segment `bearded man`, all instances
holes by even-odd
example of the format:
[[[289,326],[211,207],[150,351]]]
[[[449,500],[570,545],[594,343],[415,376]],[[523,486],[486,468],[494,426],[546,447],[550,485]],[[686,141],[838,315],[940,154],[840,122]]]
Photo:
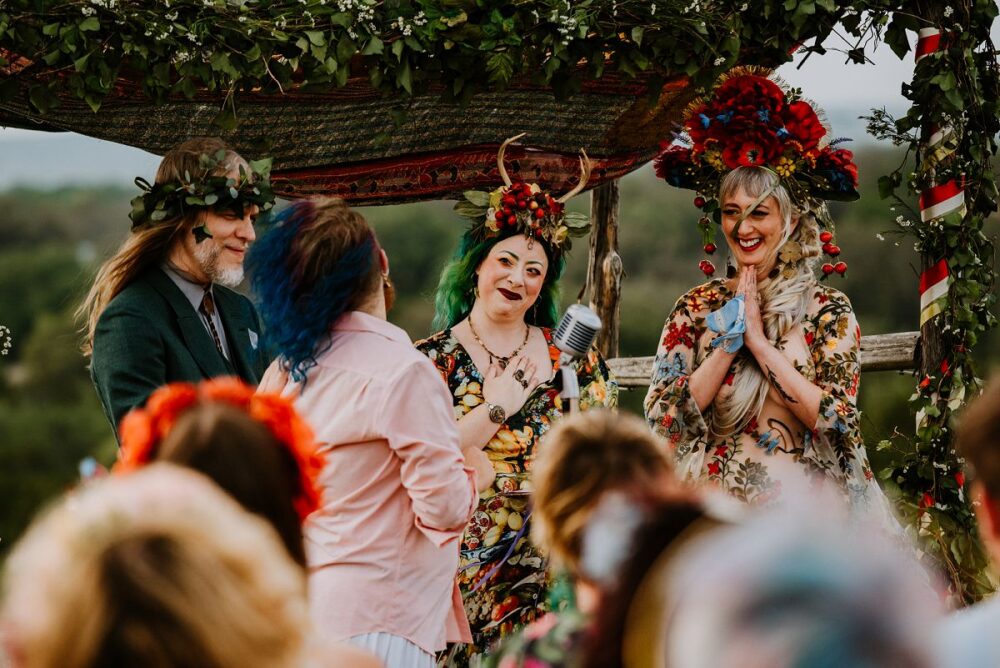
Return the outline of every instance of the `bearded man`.
[[[90,371],[103,407],[117,435],[118,422],[130,409],[142,405],[155,389],[172,381],[196,381],[230,374],[256,385],[269,361],[261,345],[259,319],[249,299],[230,289],[243,281],[243,263],[246,251],[255,238],[254,217],[273,204],[266,163],[249,163],[216,138],[198,138],[183,143],[166,154],[159,166],[154,185],[135,179],[146,192],[132,200],[132,231],[117,253],[99,268],[94,284],[77,314],[84,323],[83,353],[91,358]]]

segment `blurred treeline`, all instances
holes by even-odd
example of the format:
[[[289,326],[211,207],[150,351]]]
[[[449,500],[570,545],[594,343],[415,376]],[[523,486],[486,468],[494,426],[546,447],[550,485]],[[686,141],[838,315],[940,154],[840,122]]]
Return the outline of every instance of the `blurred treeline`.
[[[12,331],[13,348],[0,362],[0,550],[1,556],[45,500],[74,484],[80,460],[90,454],[109,466],[115,457],[115,443],[91,386],[85,360],[78,351],[79,335],[72,314],[89,285],[95,266],[112,252],[127,234],[130,188],[105,188],[46,190],[13,189],[0,194],[0,323]],[[652,355],[665,317],[677,296],[704,279],[697,266],[703,256],[691,194],[664,186],[648,166],[621,180],[620,251],[627,273],[623,287],[621,356]],[[848,276],[831,280],[852,299],[865,335],[917,329],[919,260],[910,240],[892,234],[895,216],[917,217],[913,211],[895,210],[878,198],[875,180],[896,166],[902,156],[890,149],[871,147],[859,151],[863,197],[858,203],[834,206],[838,242],[849,265]],[[466,223],[451,212],[451,202],[431,203],[365,209],[388,253],[399,296],[390,318],[417,339],[429,334],[437,277]],[[873,446],[898,428],[905,434],[913,430],[913,416],[907,401],[915,382],[909,374],[881,372],[864,375],[861,392],[865,437],[876,467],[887,464]],[[578,239],[563,284],[566,303],[575,298],[585,275],[587,242]],[[985,376],[996,363],[998,332],[993,332],[979,344],[980,371]],[[642,392],[623,393],[623,408],[640,412]],[[577,199],[572,207],[586,211],[589,197]],[[721,269],[724,252],[712,258]]]

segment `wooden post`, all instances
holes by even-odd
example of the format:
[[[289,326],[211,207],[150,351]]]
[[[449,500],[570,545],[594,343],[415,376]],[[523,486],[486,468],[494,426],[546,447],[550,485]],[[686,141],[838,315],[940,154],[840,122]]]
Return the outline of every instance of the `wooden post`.
[[[619,185],[616,179],[594,188],[591,193],[591,219],[590,250],[587,282],[591,290],[591,306],[602,320],[603,326],[596,343],[598,349],[606,359],[617,357],[620,337],[620,302],[623,267],[618,250],[618,221]]]

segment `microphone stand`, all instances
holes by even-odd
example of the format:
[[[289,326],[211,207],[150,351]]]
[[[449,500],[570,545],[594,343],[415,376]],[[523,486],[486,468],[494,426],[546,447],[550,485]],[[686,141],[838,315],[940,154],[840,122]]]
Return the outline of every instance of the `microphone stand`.
[[[579,401],[580,391],[576,369],[576,357],[563,351],[560,356],[560,372],[562,375],[562,390],[560,394],[563,406],[563,415],[566,416],[579,412]]]

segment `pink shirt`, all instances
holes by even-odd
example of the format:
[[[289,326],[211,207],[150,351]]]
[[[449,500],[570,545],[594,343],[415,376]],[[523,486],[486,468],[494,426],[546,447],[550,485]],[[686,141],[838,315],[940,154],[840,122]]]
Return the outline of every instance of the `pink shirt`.
[[[343,316],[333,328],[330,348],[319,356],[295,405],[312,427],[328,461],[322,475],[325,503],[304,525],[310,576],[310,605],[316,629],[325,639],[339,640],[366,633],[385,632],[402,636],[430,653],[445,648],[446,642],[469,642],[471,637],[456,581],[460,537],[477,503],[473,470],[464,467],[449,391],[429,359],[416,350],[403,330],[383,320],[355,310]]]

